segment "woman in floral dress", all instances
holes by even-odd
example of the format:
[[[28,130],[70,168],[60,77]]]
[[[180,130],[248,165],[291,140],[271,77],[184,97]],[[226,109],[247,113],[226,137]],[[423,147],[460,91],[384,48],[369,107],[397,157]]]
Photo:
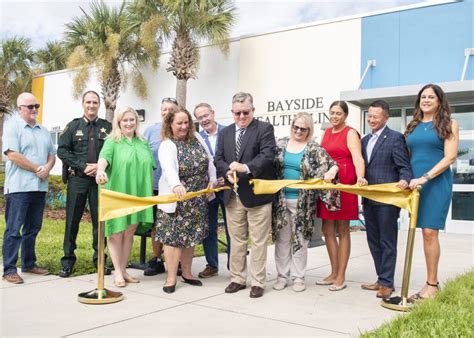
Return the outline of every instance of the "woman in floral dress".
[[[201,137],[195,131],[191,116],[185,108],[176,108],[169,112],[164,119],[161,133],[162,141],[158,153],[159,160],[162,168],[162,175],[159,182],[159,195],[175,194],[178,198],[182,198],[188,192],[201,190],[207,187],[213,187],[216,180],[216,173],[210,153]],[[193,255],[195,246],[201,243],[208,233],[207,214],[207,208],[208,196],[203,195],[198,197],[178,202],[158,205],[156,221],[156,239],[164,245],[165,260],[167,267],[167,277],[162,291],[168,293],[174,292],[177,281],[177,271],[179,262],[181,262],[183,282],[200,287],[202,282],[193,277],[191,270]]]

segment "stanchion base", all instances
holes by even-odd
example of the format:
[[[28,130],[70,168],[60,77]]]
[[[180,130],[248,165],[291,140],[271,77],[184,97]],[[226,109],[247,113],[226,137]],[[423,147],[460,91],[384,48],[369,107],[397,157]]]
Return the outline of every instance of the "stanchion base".
[[[98,290],[100,289],[95,289],[88,292],[83,292],[78,295],[78,301],[85,304],[106,304],[115,303],[120,301],[124,299],[123,293],[113,291],[106,289]]]
[[[381,302],[382,307],[397,311],[406,312],[411,311],[413,304],[409,303],[408,302],[407,300],[403,301],[403,298],[399,296],[383,299]]]

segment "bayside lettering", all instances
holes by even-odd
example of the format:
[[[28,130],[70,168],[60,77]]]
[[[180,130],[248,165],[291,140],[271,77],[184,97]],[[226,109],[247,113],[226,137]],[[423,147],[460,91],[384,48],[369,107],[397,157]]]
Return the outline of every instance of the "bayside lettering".
[[[302,98],[290,99],[278,101],[268,101],[267,107],[267,111],[270,112],[288,111],[297,110],[304,110],[319,109],[323,108],[323,97],[317,97],[313,98]]]

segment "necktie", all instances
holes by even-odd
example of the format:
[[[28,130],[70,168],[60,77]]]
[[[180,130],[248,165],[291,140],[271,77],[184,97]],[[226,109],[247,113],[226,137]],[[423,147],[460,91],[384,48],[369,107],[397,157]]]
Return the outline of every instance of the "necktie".
[[[96,126],[95,121],[91,121],[93,122],[89,122],[88,139],[88,150],[87,163],[96,163],[97,161],[96,142],[95,137],[96,139]]]
[[[378,137],[377,134],[369,134],[371,135],[369,140],[367,144],[367,160],[370,161],[372,153],[373,150],[376,143]]]
[[[241,144],[242,142],[243,136],[245,133],[246,128],[241,128],[243,129],[239,129],[239,135],[237,139],[236,146],[236,159],[240,158],[239,157]]]

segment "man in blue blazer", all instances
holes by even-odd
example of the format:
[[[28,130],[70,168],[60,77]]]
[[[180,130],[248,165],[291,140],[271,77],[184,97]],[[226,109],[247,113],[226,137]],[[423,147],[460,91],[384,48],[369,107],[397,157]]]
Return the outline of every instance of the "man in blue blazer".
[[[251,299],[263,296],[266,279],[267,242],[271,226],[271,215],[273,195],[255,195],[249,183],[250,178],[269,179],[276,179],[273,163],[276,152],[276,145],[273,126],[271,124],[254,119],[253,97],[248,93],[241,92],[234,95],[232,102],[232,112],[235,123],[225,128],[219,135],[215,163],[217,170],[217,176],[224,176],[231,185],[237,183],[239,187],[224,191],[224,202],[226,206],[229,233],[231,238],[231,255],[230,264],[231,282],[224,291],[228,293],[233,293],[246,288],[247,272],[247,244],[250,237],[252,244],[250,263],[251,286],[250,295]],[[235,174],[238,180],[233,180]]]
[[[206,268],[197,275],[201,278],[209,278],[217,275],[219,266],[218,263],[218,211],[220,206],[223,216],[227,241],[227,253],[229,262],[230,246],[230,238],[228,234],[225,207],[222,191],[215,194],[216,198],[212,200],[208,203],[208,216],[209,234],[203,241],[203,247],[207,263]],[[202,128],[200,133],[208,147],[212,156],[214,157],[217,147],[218,136],[225,127],[215,121],[215,113],[211,106],[207,103],[199,103],[194,109],[194,115]],[[223,176],[217,178],[218,187],[224,186],[225,180]],[[226,265],[229,267],[229,263]]]
[[[362,139],[362,154],[365,161],[366,170],[365,175],[369,184],[377,184],[398,182],[398,187],[402,189],[407,188],[412,176],[408,151],[405,140],[402,134],[391,129],[386,125],[389,118],[389,106],[384,100],[376,100],[369,106],[367,120],[372,132]],[[361,284],[362,289],[377,291],[377,298],[388,298],[394,290],[394,275],[396,263],[397,247],[399,207],[377,202],[363,198],[363,204],[367,241],[373,258],[378,279],[374,284]]]

